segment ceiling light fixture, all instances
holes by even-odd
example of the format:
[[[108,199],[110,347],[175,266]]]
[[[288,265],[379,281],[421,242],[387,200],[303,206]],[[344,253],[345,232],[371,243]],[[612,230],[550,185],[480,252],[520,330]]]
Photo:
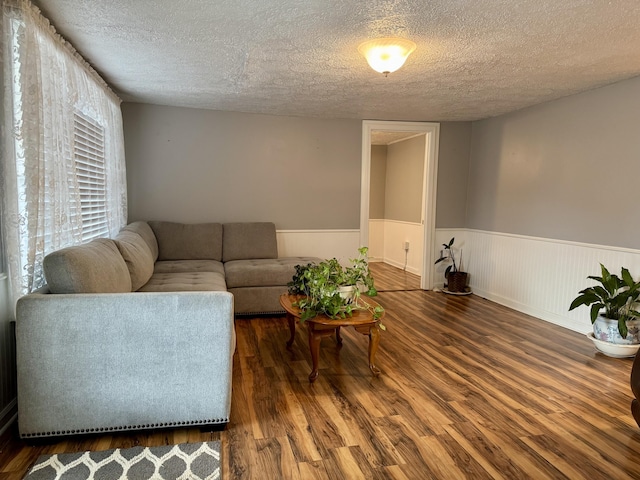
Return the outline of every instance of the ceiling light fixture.
[[[398,38],[380,38],[364,42],[358,46],[358,50],[367,60],[372,69],[378,72],[382,73],[386,76],[402,67],[408,57],[416,48],[416,44],[409,40]]]

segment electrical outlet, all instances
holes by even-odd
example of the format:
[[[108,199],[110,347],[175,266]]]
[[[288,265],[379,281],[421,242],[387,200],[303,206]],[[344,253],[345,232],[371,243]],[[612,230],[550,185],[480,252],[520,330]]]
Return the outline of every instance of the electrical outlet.
[[[410,244],[408,241],[405,241],[404,244],[404,250],[407,251],[409,250]]]

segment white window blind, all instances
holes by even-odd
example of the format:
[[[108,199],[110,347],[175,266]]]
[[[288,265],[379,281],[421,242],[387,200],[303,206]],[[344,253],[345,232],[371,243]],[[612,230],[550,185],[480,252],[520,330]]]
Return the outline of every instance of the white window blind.
[[[82,226],[82,239],[84,243],[94,238],[108,236],[108,227],[104,143],[104,128],[93,119],[79,112],[74,112],[74,155],[76,175],[76,179],[80,194]]]

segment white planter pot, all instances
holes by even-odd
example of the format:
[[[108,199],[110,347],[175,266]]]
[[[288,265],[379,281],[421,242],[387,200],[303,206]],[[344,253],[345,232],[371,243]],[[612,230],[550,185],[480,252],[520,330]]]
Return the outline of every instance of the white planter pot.
[[[337,290],[340,295],[343,299],[347,300],[347,303],[351,303],[353,300],[355,293],[355,289],[356,287],[352,285],[348,286],[343,286],[337,287]]]
[[[594,338],[599,340],[616,344],[628,345],[631,344],[640,344],[640,320],[635,320],[627,321],[628,334],[626,338],[622,338],[618,329],[618,321],[606,318],[602,316],[598,316],[596,320],[593,324],[593,330]]]
[[[591,331],[587,336],[594,344],[597,350],[608,356],[618,358],[623,358],[634,357],[640,347],[640,344],[617,344],[596,339]]]

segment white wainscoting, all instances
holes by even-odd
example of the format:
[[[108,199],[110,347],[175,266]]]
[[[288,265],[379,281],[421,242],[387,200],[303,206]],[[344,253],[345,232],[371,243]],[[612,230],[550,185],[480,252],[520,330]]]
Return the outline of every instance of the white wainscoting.
[[[373,219],[369,221],[369,248],[368,253],[370,262],[384,262],[384,249],[385,241],[384,237],[385,219]]]
[[[280,230],[276,232],[279,256],[283,257],[290,256],[315,256],[323,259],[328,258],[336,258],[342,263],[348,263],[350,258],[355,258],[358,254],[357,250],[360,246],[360,229],[348,230]]]
[[[588,307],[581,307],[569,313],[568,307],[580,290],[593,283],[586,276],[600,274],[600,263],[604,264],[611,272],[619,274],[622,266],[628,267],[635,279],[640,278],[640,251],[622,248],[475,230],[447,229],[438,229],[436,234],[437,250],[453,236],[457,237],[454,246],[463,248],[463,269],[469,272],[470,287],[475,294],[522,312],[579,332],[585,333],[591,330]]]
[[[406,222],[384,219],[369,220],[369,253],[372,261],[381,261],[402,269],[417,275],[422,275],[424,235],[424,226],[419,223]],[[404,242],[409,242],[409,252],[404,251]]]
[[[591,284],[587,276],[600,274],[599,264],[603,263],[611,271],[619,274],[621,266],[627,267],[635,278],[640,278],[640,251],[629,249],[467,229],[436,229],[436,259],[443,245],[455,236],[454,247],[458,260],[461,254],[462,269],[468,272],[470,287],[475,294],[522,312],[572,330],[585,333],[591,330],[588,308],[584,307],[569,312],[568,307],[580,290]],[[360,244],[359,230],[283,230],[277,232],[279,256],[314,256],[322,258],[336,257],[343,263],[354,257]],[[406,270],[418,274],[422,259],[422,225],[403,222],[372,220],[369,225],[370,231],[383,231],[383,244],[371,242],[370,253],[372,258],[403,268],[405,259],[403,241],[411,242]],[[442,287],[447,263],[443,262],[435,266],[435,287]]]

